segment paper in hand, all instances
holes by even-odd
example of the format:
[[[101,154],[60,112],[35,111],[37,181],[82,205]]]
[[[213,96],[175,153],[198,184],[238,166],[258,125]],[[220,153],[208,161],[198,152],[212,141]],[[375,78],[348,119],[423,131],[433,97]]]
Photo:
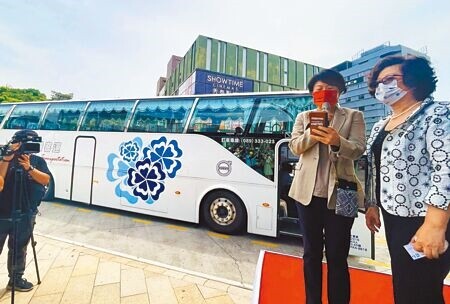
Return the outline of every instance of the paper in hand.
[[[407,243],[409,244],[404,245],[405,250],[406,250],[413,260],[416,260],[425,257],[425,254],[423,252],[419,252],[414,249],[411,243]]]

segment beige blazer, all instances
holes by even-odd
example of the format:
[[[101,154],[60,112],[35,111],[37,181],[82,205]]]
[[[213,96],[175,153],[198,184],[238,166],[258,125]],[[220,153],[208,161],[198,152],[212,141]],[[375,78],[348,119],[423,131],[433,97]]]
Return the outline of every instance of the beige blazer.
[[[359,111],[347,108],[337,106],[331,126],[340,134],[340,144],[339,151],[333,152],[329,147],[330,155],[330,159],[335,162],[339,173],[339,177],[349,181],[356,182],[358,187],[358,203],[360,208],[364,208],[364,194],[362,186],[355,173],[354,166],[354,160],[358,159],[364,152],[366,147],[365,140],[365,125],[363,113]],[[299,160],[295,167],[295,172],[293,181],[288,195],[305,206],[311,202],[316,177],[319,159],[319,146],[318,142],[310,137],[309,118],[308,111],[298,114],[293,130],[289,146],[291,150],[294,154],[299,156]],[[335,194],[336,168],[332,163],[330,168],[330,172],[328,184],[328,209],[334,209],[336,205]]]

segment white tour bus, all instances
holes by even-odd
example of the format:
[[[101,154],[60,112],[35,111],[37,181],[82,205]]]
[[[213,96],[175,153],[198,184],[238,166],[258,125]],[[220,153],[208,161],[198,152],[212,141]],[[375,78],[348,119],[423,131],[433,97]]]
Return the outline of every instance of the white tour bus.
[[[102,100],[88,101],[56,101],[0,104],[0,142],[6,143],[18,129],[34,129],[42,138],[40,155],[47,161],[53,177],[47,193],[47,199],[57,198],[196,223],[203,222],[212,229],[222,233],[232,234],[242,231],[269,236],[276,236],[281,233],[301,235],[294,203],[287,195],[293,173],[292,166],[298,160],[288,149],[289,136],[298,113],[312,108],[312,98],[307,92],[282,92],[278,93],[263,93],[161,97],[141,99]]]

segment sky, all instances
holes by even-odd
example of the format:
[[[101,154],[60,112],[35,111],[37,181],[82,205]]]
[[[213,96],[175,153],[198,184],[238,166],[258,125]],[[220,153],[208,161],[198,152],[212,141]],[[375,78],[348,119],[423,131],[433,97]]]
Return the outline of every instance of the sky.
[[[367,50],[387,42],[393,45],[401,44],[416,50],[426,49],[438,77],[437,91],[434,95],[436,100],[450,100],[450,1],[446,0],[336,0],[332,1],[302,0],[220,0],[125,0],[0,0],[0,86],[6,85],[18,88],[35,88],[50,96],[51,91],[75,94],[73,99],[93,99],[151,97],[156,95],[156,83],[159,77],[166,75],[167,63],[172,54],[184,56],[198,35],[203,35],[320,66],[331,67],[345,60],[350,60],[362,50]]]

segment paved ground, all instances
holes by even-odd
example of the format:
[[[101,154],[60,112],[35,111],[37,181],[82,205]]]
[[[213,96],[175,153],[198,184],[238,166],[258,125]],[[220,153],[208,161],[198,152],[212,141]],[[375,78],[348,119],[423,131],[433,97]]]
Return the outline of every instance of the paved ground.
[[[234,281],[243,286],[252,286],[254,273],[260,249],[276,250],[287,254],[296,255],[300,254],[302,241],[298,238],[286,237],[278,239],[247,234],[234,236],[225,235],[212,232],[205,228],[194,224],[102,208],[89,208],[81,204],[72,204],[65,202],[56,202],[50,203],[44,202],[41,206],[35,231],[40,234],[69,240],[110,250],[184,269]]]
[[[162,267],[146,262],[107,252],[37,235],[37,253],[42,283],[29,292],[16,292],[15,297],[15,304],[44,304],[63,303],[78,304],[85,303],[100,304],[130,303],[142,304],[149,303],[158,304],[184,303],[188,304],[205,303],[250,303],[251,291],[217,281]],[[7,285],[6,255],[2,255],[0,261],[0,304],[11,302],[11,294],[3,288]],[[33,261],[30,257],[25,276],[36,285],[37,279]]]
[[[50,203],[43,202],[35,231],[37,243],[37,252],[41,275],[42,284],[27,293],[16,293],[15,303],[35,304],[40,303],[165,303],[250,303],[253,278],[259,251],[265,249],[296,255],[301,254],[301,241],[292,237],[275,239],[251,235],[229,236],[214,233],[196,225],[99,208],[86,208],[82,205],[56,202]],[[383,234],[378,234],[376,241],[376,260],[354,257],[349,257],[349,264],[356,267],[390,273],[389,258]],[[5,253],[0,258],[0,304],[10,302],[10,293],[5,290],[7,278]],[[32,253],[30,248],[26,276],[33,283],[37,282]],[[446,282],[450,284],[450,275]]]

